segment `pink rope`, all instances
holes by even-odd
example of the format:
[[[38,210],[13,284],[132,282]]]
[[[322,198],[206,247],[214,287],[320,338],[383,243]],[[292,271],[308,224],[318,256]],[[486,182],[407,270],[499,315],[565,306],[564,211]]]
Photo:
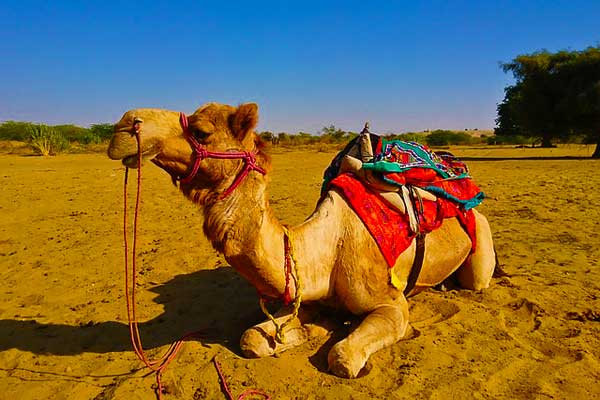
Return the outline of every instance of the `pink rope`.
[[[129,289],[130,285],[129,280],[129,261],[128,256],[129,252],[127,228],[127,193],[128,169],[126,169],[124,184],[124,230],[125,264],[125,290],[127,306],[128,323],[131,341],[134,351],[137,356],[146,366],[156,373],[156,379],[157,387],[156,392],[158,399],[162,399],[163,387],[161,377],[162,373],[166,368],[175,358],[184,343],[194,337],[199,337],[201,333],[200,331],[189,333],[184,336],[172,344],[160,358],[156,360],[149,360],[146,356],[143,348],[137,320],[136,311],[135,289],[136,285],[136,254],[137,242],[138,220],[141,191],[141,146],[139,136],[139,132],[136,126],[136,135],[138,150],[137,183],[135,210],[134,218],[133,239],[131,266],[131,292]]]
[[[184,343],[194,337],[201,337],[201,331],[190,332],[173,343],[159,359],[151,360],[147,358],[143,348],[137,320],[136,311],[135,289],[136,285],[136,260],[138,221],[141,193],[141,141],[139,135],[140,124],[134,125],[137,144],[137,181],[132,250],[131,267],[131,290],[130,292],[129,251],[128,236],[127,199],[128,167],[125,171],[124,186],[124,213],[123,224],[125,259],[125,290],[129,332],[133,349],[137,357],[150,369],[155,372],[157,387],[155,391],[158,399],[162,400],[163,387],[161,378],[162,374],[167,367],[176,357]],[[218,362],[213,358],[214,363],[223,386],[230,400],[235,400],[220,369]],[[270,400],[270,396],[260,391],[253,389],[247,389],[236,400],[242,400],[251,395],[262,395],[266,400]],[[241,181],[250,169],[247,162],[244,175],[235,179]],[[187,130],[187,118],[181,118],[182,127]]]
[[[228,400],[242,400],[251,395],[258,395],[264,397],[265,400],[269,400],[271,399],[269,395],[261,391],[254,389],[247,389],[242,393],[236,399],[230,389],[221,370],[220,365],[216,359],[216,355],[213,359],[213,363],[216,369],[222,385],[224,391],[227,396]]]
[[[256,157],[254,153],[245,151],[243,152],[214,152],[206,150],[195,138],[189,131],[189,123],[187,118],[184,113],[180,113],[180,122],[185,136],[192,148],[194,155],[194,163],[190,172],[186,177],[180,179],[180,183],[187,184],[194,179],[198,172],[201,161],[207,158],[222,159],[241,159],[244,163],[244,167],[236,177],[230,187],[218,197],[222,199],[228,196],[240,185],[243,180],[250,172],[254,170],[262,174],[266,174],[266,170],[259,166],[256,161]]]

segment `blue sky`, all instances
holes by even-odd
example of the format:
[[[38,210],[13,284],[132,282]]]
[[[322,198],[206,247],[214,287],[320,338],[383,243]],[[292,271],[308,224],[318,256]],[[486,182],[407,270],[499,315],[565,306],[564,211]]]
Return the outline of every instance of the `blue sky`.
[[[579,49],[600,44],[600,0],[583,1],[301,1],[209,2],[199,1],[51,1],[3,0],[0,4],[0,119],[42,122],[50,124],[73,123],[85,126],[93,123],[114,122],[129,108],[159,107],[192,113],[201,104],[211,101],[233,104],[258,102],[261,114],[259,130],[314,133],[330,123],[347,130],[360,130],[365,120],[371,121],[372,130],[380,133],[443,128],[493,128],[497,103],[503,98],[503,88],[513,80],[499,68],[499,62],[511,61],[516,55],[541,50]]]

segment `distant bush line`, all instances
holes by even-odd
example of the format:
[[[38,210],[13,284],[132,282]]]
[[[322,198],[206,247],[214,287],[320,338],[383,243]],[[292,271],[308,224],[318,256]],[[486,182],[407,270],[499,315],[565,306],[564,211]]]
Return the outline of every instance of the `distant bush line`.
[[[296,134],[290,134],[282,132],[276,134],[269,131],[258,132],[262,139],[275,145],[288,146],[296,146],[320,144],[324,145],[331,144],[342,144],[346,143],[358,135],[358,133],[349,131],[347,132],[332,126],[323,128],[319,134],[313,135],[304,132],[300,132]],[[412,141],[428,145],[434,147],[440,147],[454,145],[465,145],[486,144],[488,139],[485,135],[478,136],[474,136],[468,133],[445,130],[433,130],[435,131],[413,132],[402,133],[400,134],[388,133],[384,135],[387,140],[395,140]]]
[[[68,124],[51,126],[42,124],[36,124],[29,122],[7,121],[0,124],[0,141],[16,141],[28,143],[32,150],[37,154],[50,155],[68,151],[74,146],[87,149],[107,142],[113,134],[114,125],[108,123],[92,125],[88,128]],[[533,146],[539,144],[536,139],[522,135],[496,135],[489,131],[479,132],[475,129],[467,131],[438,130],[418,132],[394,133],[383,134],[387,140],[394,140],[413,141],[433,147],[440,147],[462,145],[510,145]],[[332,125],[321,129],[317,134],[302,132],[291,134],[284,132],[275,133],[268,131],[257,132],[263,140],[276,146],[290,147],[307,146],[317,147],[323,151],[331,150],[331,147],[341,147],[359,134],[355,132],[345,131]],[[569,143],[586,143],[583,137],[569,137]]]
[[[36,124],[29,122],[9,121],[0,124],[0,140],[7,141],[16,141],[25,142],[29,144],[34,153],[42,155],[52,155],[61,153],[69,150],[73,144],[84,145],[84,146],[98,144],[108,141],[112,137],[114,125],[106,123],[92,125],[88,128],[68,124],[51,126],[43,124]]]
[[[53,130],[57,135],[61,136],[69,142],[77,142],[83,144],[100,143],[109,140],[113,133],[114,124],[92,124],[90,128],[86,128],[74,125],[57,125],[51,126],[43,124],[36,124],[29,122],[7,121],[0,124],[0,140],[10,140],[28,142],[31,138],[31,131],[40,127],[45,127],[41,129]]]
[[[382,135],[388,140],[397,140],[417,142],[432,147],[439,147],[469,145],[511,145],[533,147],[541,145],[540,138],[534,138],[523,135],[496,135],[491,131],[478,131],[477,129],[461,131],[439,130],[399,133],[386,133]],[[264,141],[286,147],[317,145],[324,146],[334,144],[342,146],[359,134],[355,132],[344,131],[332,125],[322,129],[316,136],[305,132],[300,132],[293,134],[283,132],[275,133],[269,131],[257,132]],[[581,135],[558,141],[556,143],[568,143],[589,144],[585,136]]]

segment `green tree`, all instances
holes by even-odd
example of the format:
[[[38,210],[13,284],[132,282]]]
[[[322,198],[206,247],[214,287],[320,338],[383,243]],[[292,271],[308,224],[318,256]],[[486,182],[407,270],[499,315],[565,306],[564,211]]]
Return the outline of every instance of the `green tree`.
[[[272,142],[272,141],[274,137],[273,133],[269,131],[262,131],[264,132],[260,132],[259,135],[263,141],[268,142]]]
[[[114,124],[106,123],[101,124],[92,124],[89,130],[94,136],[98,137],[100,142],[107,141],[113,136],[114,132]]]
[[[346,132],[332,124],[332,125],[322,128],[321,132],[323,136],[328,137],[332,139],[332,141],[339,142],[345,139],[347,135],[347,132]]]
[[[316,138],[310,134],[305,132],[299,132],[294,136],[296,136],[299,144],[304,145],[315,143],[317,138]]]
[[[521,134],[525,136],[541,138],[542,146],[550,146],[553,139],[563,139],[577,135],[585,135],[588,141],[598,144],[592,157],[600,159],[600,46],[588,48],[582,51],[561,51],[554,53],[544,51],[518,56],[509,63],[502,64],[503,71],[513,73],[516,83],[505,88],[505,97],[497,109],[498,113],[496,133],[505,136]]]

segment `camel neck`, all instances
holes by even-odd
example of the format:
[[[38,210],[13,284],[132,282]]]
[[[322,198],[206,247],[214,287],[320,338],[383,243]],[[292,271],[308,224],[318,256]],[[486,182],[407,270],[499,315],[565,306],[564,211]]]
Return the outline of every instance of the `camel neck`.
[[[226,260],[262,294],[268,296],[277,297],[282,295],[285,284],[284,267],[283,231],[281,225],[276,219],[270,210],[266,188],[266,180],[263,176],[252,172],[243,183],[227,197],[204,208],[204,232],[215,248],[224,254]]]

